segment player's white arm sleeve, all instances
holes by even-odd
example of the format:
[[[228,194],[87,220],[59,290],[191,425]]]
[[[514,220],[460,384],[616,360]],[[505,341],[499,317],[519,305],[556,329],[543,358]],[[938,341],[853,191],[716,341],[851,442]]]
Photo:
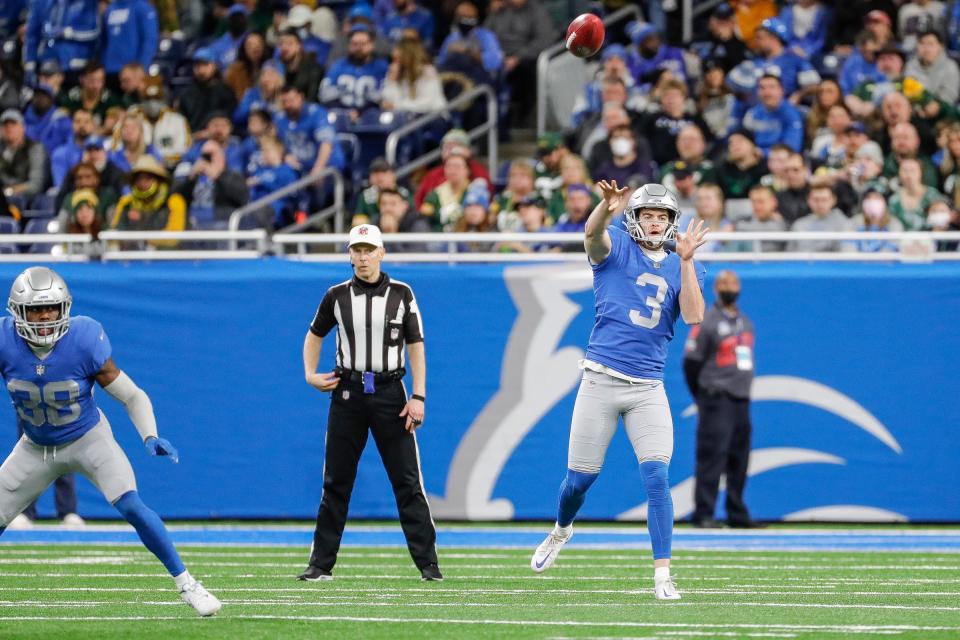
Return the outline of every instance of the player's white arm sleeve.
[[[124,404],[131,420],[144,441],[150,437],[158,437],[156,420],[151,401],[146,393],[136,385],[126,373],[122,371],[114,381],[102,388],[118,401]]]

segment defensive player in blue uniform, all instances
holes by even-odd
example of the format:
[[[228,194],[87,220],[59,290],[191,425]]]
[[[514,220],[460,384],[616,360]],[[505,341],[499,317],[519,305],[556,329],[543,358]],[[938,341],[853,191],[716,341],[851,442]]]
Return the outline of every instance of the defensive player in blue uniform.
[[[158,557],[170,573],[183,600],[203,616],[214,615],[222,604],[187,572],[160,518],[142,502],[138,494],[134,474],[128,459],[112,435],[110,424],[93,400],[94,381],[125,407],[151,455],[166,456],[176,464],[179,455],[167,440],[157,436],[156,420],[149,397],[112,361],[110,341],[99,323],[86,316],[70,317],[72,299],[64,279],[47,267],[31,267],[18,276],[11,287],[8,308],[12,316],[0,319],[0,371],[25,433],[0,468],[0,531],[60,475],[78,471],[88,478],[134,528],[145,546]]]
[[[704,314],[703,283],[704,269],[692,259],[697,248],[705,244],[703,220],[678,235],[676,229],[680,211],[675,195],[660,184],[646,184],[635,191],[623,207],[628,188],[619,189],[616,182],[599,182],[603,198],[586,221],[585,246],[593,270],[595,298],[595,323],[581,367],[584,372],[573,412],[568,453],[568,473],[561,485],[556,526],[531,557],[531,568],[539,574],[553,565],[562,546],[572,537],[572,522],[602,467],[606,451],[621,416],[638,460],[648,499],[648,526],[653,550],[655,598],[662,600],[681,599],[669,571],[673,522],[673,507],[667,472],[673,448],[673,424],[662,380],[668,345],[678,316],[690,325],[701,322]],[[609,224],[612,215],[623,210],[626,230]],[[664,243],[676,237],[676,252],[665,250]]]

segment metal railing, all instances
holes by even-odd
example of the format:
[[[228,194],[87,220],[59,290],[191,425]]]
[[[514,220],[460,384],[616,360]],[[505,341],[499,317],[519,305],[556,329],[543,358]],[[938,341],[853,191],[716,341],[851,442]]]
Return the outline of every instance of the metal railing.
[[[276,233],[271,238],[264,229],[240,231],[222,230],[198,231],[102,231],[96,241],[87,234],[0,234],[0,246],[50,245],[49,253],[0,253],[0,262],[86,261],[99,256],[103,261],[134,260],[156,261],[228,259],[254,259],[273,254],[292,259],[318,261],[342,261],[349,236],[345,233]],[[960,231],[938,232],[786,232],[716,232],[709,235],[708,240],[721,244],[720,250],[696,252],[697,259],[706,262],[795,262],[799,261],[888,262],[960,262],[960,251],[939,251],[936,242],[960,243]],[[583,232],[486,233],[386,233],[384,239],[391,262],[517,262],[584,261]],[[761,242],[788,242],[831,241],[843,243],[841,251],[808,251],[802,244],[786,251],[759,251]],[[555,251],[513,252],[503,244],[553,245]],[[881,241],[895,246],[881,251],[858,251],[856,242]],[[422,245],[423,251],[395,251],[399,244],[406,250]],[[199,247],[189,248],[190,243],[204,243]],[[563,246],[574,250],[560,253]],[[248,247],[237,248],[241,242]]]
[[[91,234],[49,233],[34,233],[28,234],[18,233],[16,234],[0,234],[0,245],[51,245],[50,252],[11,253],[0,253],[0,262],[19,262],[32,261],[55,262],[81,262],[89,260],[86,248],[93,240]]]
[[[241,223],[245,217],[256,214],[280,199],[318,183],[331,176],[334,182],[334,204],[323,211],[343,206],[344,196],[343,176],[336,168],[327,167],[315,174],[311,173],[288,185],[261,198],[247,204],[233,212],[228,221],[228,230],[233,231],[239,231]],[[338,216],[335,220],[335,232],[343,232],[343,220]],[[318,212],[314,217],[324,212]],[[231,248],[236,249],[235,244]]]
[[[346,214],[345,203],[345,191],[343,175],[335,169],[328,168],[317,175],[333,177],[333,201],[331,205],[311,215],[304,221],[287,226],[277,231],[283,233],[294,232],[313,227],[332,217],[334,233],[342,233],[344,229],[344,219]]]
[[[960,242],[960,232],[788,232],[719,232],[709,234],[710,241],[739,243],[770,241],[780,242],[803,241],[887,241],[904,243],[901,251],[858,252],[853,246],[848,251],[730,251],[697,252],[696,259],[706,262],[842,261],[846,262],[909,261],[960,261],[960,252],[936,251],[934,243],[938,241]],[[402,233],[384,234],[384,241],[392,262],[581,262],[585,260],[583,249],[571,252],[504,253],[495,250],[484,252],[460,251],[458,244],[488,243],[494,245],[508,243],[565,245],[582,247],[583,234],[554,232],[532,233]],[[348,234],[276,234],[273,238],[276,254],[294,259],[323,262],[344,261],[342,250],[349,238]],[[391,243],[431,245],[438,250],[418,252],[390,253]],[[308,248],[313,245],[333,248],[334,252],[312,253]]]
[[[684,44],[689,44],[693,37],[693,24],[696,18],[703,14],[710,12],[717,6],[728,0],[697,0],[695,7],[694,0],[682,0],[682,39]]]
[[[565,42],[560,42],[542,51],[537,57],[537,97],[536,132],[538,137],[546,132],[547,108],[547,78],[551,60],[566,51]],[[643,16],[641,9],[635,4],[628,4],[603,19],[604,26],[608,27],[626,19],[631,19],[641,20]]]
[[[480,96],[485,96],[487,104],[487,118],[485,122],[467,132],[468,137],[472,141],[487,133],[487,153],[490,176],[496,175],[498,160],[497,140],[498,136],[498,116],[497,97],[492,88],[486,85],[479,85],[457,96],[449,102],[445,110],[425,114],[392,131],[387,137],[385,144],[385,158],[391,166],[396,166],[398,148],[401,139],[435,121],[447,119],[447,111],[461,106],[466,107]],[[442,150],[438,148],[420,156],[396,170],[397,178],[402,179],[418,169],[431,163],[440,158]]]
[[[101,260],[105,261],[136,260],[145,260],[149,261],[229,259],[244,259],[259,258],[268,252],[268,236],[266,231],[261,229],[243,231],[229,230],[189,231],[104,231],[100,233],[98,241],[102,244]],[[198,249],[182,249],[177,246],[158,248],[153,247],[132,249],[124,247],[122,243],[159,242],[157,241],[226,243],[229,249],[206,248]],[[235,243],[239,241],[254,242],[256,249],[237,249]]]

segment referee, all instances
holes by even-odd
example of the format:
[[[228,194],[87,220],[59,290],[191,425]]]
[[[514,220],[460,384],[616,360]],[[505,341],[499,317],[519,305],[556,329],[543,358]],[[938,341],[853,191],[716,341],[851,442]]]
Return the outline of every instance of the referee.
[[[328,289],[307,332],[303,349],[306,382],[321,391],[333,391],[327,425],[323,489],[309,565],[299,580],[330,580],[340,545],[359,460],[370,430],[391,482],[409,551],[424,581],[442,581],[435,548],[436,534],[422,482],[415,431],[424,421],[425,359],[421,316],[411,287],[390,277],[379,269],[385,254],[380,228],[365,223],[350,230],[349,253],[355,277]],[[336,369],[328,374],[316,372],[323,339],[335,326],[337,330]],[[408,398],[402,380],[405,374],[405,343],[408,347],[414,393]]]

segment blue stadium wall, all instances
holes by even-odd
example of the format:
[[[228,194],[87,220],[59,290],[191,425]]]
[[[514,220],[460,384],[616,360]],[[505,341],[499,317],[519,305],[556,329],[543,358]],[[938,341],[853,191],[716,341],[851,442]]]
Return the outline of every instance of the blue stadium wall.
[[[746,496],[755,517],[765,519],[891,520],[960,521],[960,441],[957,380],[960,357],[960,265],[761,264],[736,266],[743,280],[743,306],[757,324],[757,380],[753,390],[754,447]],[[60,265],[75,295],[74,313],[94,316],[107,327],[117,363],[151,394],[162,433],[180,448],[181,464],[148,458],[122,408],[102,392],[97,395],[137,473],[140,490],[148,503],[167,518],[313,518],[321,493],[325,423],[329,397],[304,385],[300,352],[306,328],[326,287],[349,277],[349,266],[266,261],[191,264]],[[436,517],[478,519],[553,518],[558,485],[565,471],[568,425],[579,376],[577,365],[592,324],[590,273],[584,265],[488,266],[388,266],[388,272],[414,286],[425,320],[428,368],[427,421],[418,435],[425,483]],[[642,519],[646,501],[634,455],[621,429],[609,449],[605,468],[581,513],[586,519]],[[670,349],[666,384],[676,427],[671,479],[678,519],[691,513],[695,419],[680,367],[687,327],[681,325]],[[362,461],[350,511],[352,518],[394,518],[397,510],[372,441]],[[79,482],[80,514],[96,518],[115,514],[86,480]],[[0,443],[7,452],[15,440],[13,410],[3,401]],[[1,265],[0,282],[10,282],[23,265]],[[333,334],[324,346],[322,366],[332,367]],[[40,502],[41,515],[53,513],[49,492]],[[708,280],[722,266],[709,265]]]

